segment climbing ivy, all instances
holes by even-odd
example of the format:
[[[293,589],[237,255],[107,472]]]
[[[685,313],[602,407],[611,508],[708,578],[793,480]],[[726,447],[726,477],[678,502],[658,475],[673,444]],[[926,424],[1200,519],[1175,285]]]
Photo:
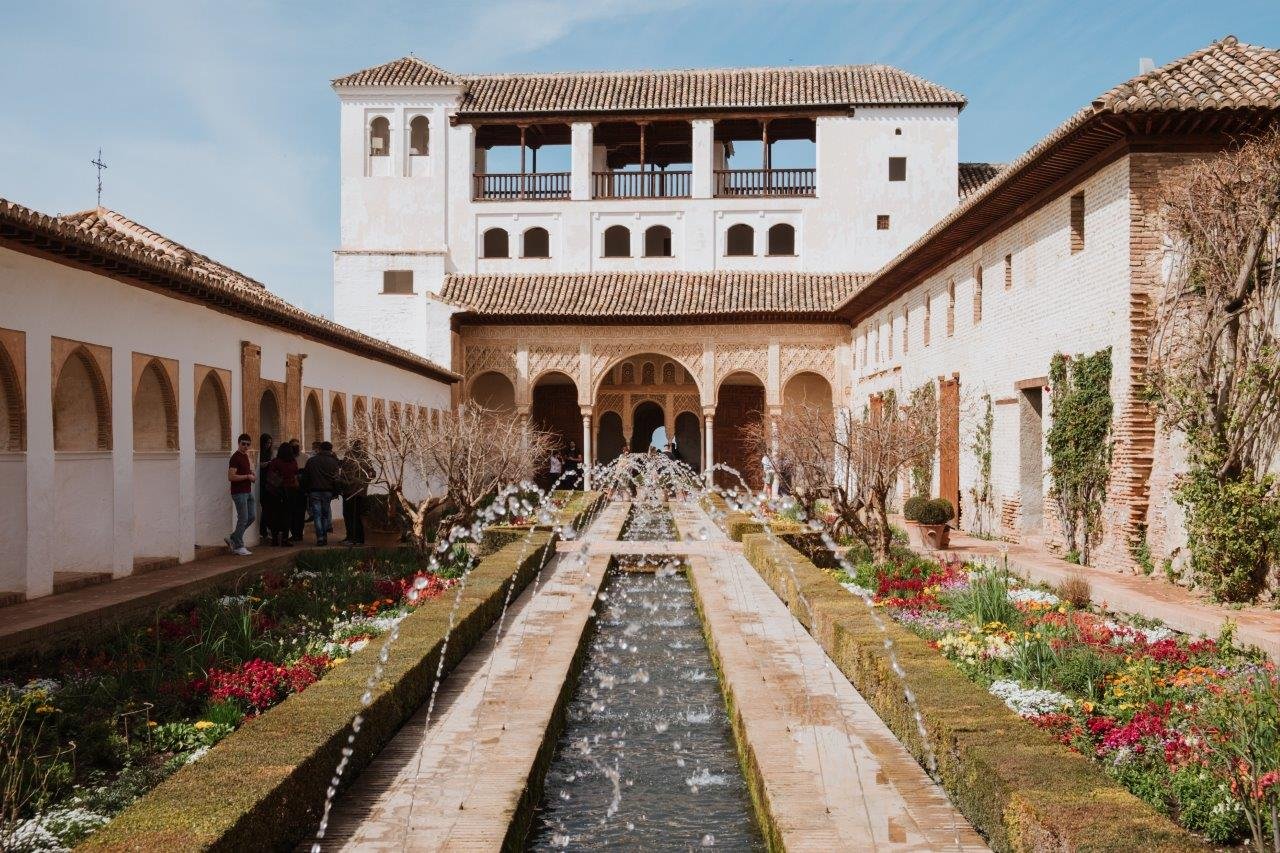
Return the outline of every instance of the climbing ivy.
[[[1112,368],[1110,347],[1089,355],[1079,354],[1073,357],[1058,353],[1051,358],[1049,373],[1052,407],[1052,424],[1045,438],[1049,457],[1050,496],[1056,505],[1063,530],[1067,556],[1088,565],[1092,543],[1099,532],[1101,513],[1109,473],[1112,445],[1110,430],[1113,408],[1110,387]]]
[[[984,410],[979,420],[971,447],[976,458],[978,469],[978,477],[974,486],[969,489],[974,504],[978,533],[988,533],[993,523],[994,498],[992,486],[992,442],[994,422],[994,413],[991,395],[983,395]]]
[[[931,490],[935,457],[935,452],[930,452],[927,457],[923,457],[910,470],[912,491],[914,495],[928,496]],[[914,407],[918,406],[924,409],[936,411],[937,397],[936,387],[933,381],[927,381],[911,392],[909,399],[910,404]]]

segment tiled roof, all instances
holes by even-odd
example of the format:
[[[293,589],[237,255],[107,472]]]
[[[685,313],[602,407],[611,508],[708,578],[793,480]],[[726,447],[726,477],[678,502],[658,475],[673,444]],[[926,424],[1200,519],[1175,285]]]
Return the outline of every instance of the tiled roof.
[[[333,80],[332,85],[336,87],[357,86],[453,86],[460,85],[462,81],[457,77],[433,65],[413,56],[408,56],[379,65],[364,69]]]
[[[99,207],[57,217],[78,231],[124,247],[159,253],[179,265],[197,268],[207,275],[221,279],[230,286],[241,286],[265,289],[265,285],[244,275],[136,222],[113,210]]]
[[[102,269],[116,277],[129,278],[211,308],[310,337],[318,341],[445,382],[458,381],[458,375],[429,360],[306,311],[273,294],[260,283],[189,249],[115,212],[101,208],[61,217],[47,215],[0,197],[0,245],[12,243],[33,247],[46,256],[64,257],[84,266]]]
[[[1271,109],[1280,106],[1280,51],[1239,42],[1233,35],[1162,67],[1133,78],[1101,95],[1092,105],[1097,109],[1116,113],[1140,111],[1225,109],[1256,107]]]
[[[1240,116],[1239,126],[1247,126],[1251,114],[1268,122],[1280,108],[1280,51],[1240,42],[1232,35],[1171,63],[1136,77],[1106,92],[1060,125],[988,181],[964,195],[961,172],[961,204],[865,281],[864,286],[841,306],[841,314],[848,317],[870,309],[895,293],[895,289],[929,274],[936,264],[1005,216],[1017,215],[1018,207],[1035,194],[1043,182],[1036,179],[1036,173],[1043,170],[1047,181],[1069,173],[1078,163],[1124,137],[1124,129],[1111,126],[1118,115],[1139,118],[1138,113],[1181,114],[1203,124],[1209,115]]]
[[[861,65],[718,69],[452,75],[411,56],[333,80],[334,87],[365,86],[464,85],[466,90],[459,112],[473,114],[585,112],[716,109],[755,109],[785,107],[841,107],[867,105],[947,105],[961,107],[966,103],[963,95],[888,65]]]
[[[867,278],[864,274],[852,273],[752,272],[654,272],[529,274],[448,274],[441,296],[472,314],[489,317],[588,318],[707,317],[775,315],[802,316],[828,315]]]
[[[995,178],[1005,166],[1005,164],[981,163],[962,163],[958,166],[958,192],[961,201]]]

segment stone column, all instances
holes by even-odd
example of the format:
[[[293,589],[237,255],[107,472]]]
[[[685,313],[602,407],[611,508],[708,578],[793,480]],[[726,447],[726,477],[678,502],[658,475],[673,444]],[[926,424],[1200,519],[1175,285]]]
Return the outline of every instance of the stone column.
[[[583,461],[583,490],[591,490],[592,445],[591,437],[592,427],[592,411],[590,407],[582,407],[583,437],[582,447]]]
[[[302,383],[304,354],[286,354],[285,402],[283,414],[287,436],[286,440],[296,437],[301,440],[303,436],[302,423]]]
[[[241,413],[242,431],[249,434],[252,438],[251,458],[257,459],[261,429],[259,399],[261,392],[260,384],[261,368],[261,347],[248,341],[241,341]]]
[[[589,122],[573,122],[571,126],[571,173],[570,196],[571,200],[591,200],[593,193],[593,124]]]
[[[776,465],[779,453],[779,431],[778,422],[783,410],[778,406],[769,406],[767,415],[770,423],[770,461]],[[777,498],[779,494],[779,472],[775,466],[773,480],[769,487],[769,498]]]
[[[691,194],[693,198],[712,198],[714,193],[714,121],[709,119],[699,119],[691,122],[692,126],[692,179]]]
[[[705,446],[704,453],[704,475],[708,485],[712,485],[713,479],[712,468],[714,464],[714,407],[705,407],[703,411],[704,417]]]

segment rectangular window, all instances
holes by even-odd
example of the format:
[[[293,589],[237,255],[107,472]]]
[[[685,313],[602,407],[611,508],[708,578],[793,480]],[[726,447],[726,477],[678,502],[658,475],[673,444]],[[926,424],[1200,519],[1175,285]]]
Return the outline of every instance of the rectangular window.
[[[890,215],[884,214],[876,216],[876,226],[877,230],[889,230],[890,226]]]
[[[894,357],[894,338],[893,334],[894,330],[893,326],[894,319],[891,313],[887,321],[886,334],[887,358],[891,361]]]
[[[902,314],[902,352],[904,355],[908,353],[909,343],[909,311],[904,307]]]
[[[1010,290],[1013,285],[1013,273],[1012,254],[1006,254],[1004,258],[1004,286],[1006,290]]]
[[[907,157],[890,157],[888,161],[889,181],[894,182],[906,181],[906,175]]]
[[[974,272],[973,315],[973,322],[975,325],[981,322],[983,307],[983,271],[981,265],[975,265]]]
[[[949,338],[956,333],[956,283],[950,280],[947,284],[947,337]]]
[[[1071,253],[1074,254],[1084,250],[1085,242],[1085,215],[1084,192],[1073,194],[1070,199],[1070,229],[1071,233],[1070,240]]]
[[[385,270],[383,274],[383,294],[413,294],[413,270]]]
[[[932,294],[926,294],[925,299],[925,306],[923,330],[923,345],[927,347],[931,344],[932,309]]]

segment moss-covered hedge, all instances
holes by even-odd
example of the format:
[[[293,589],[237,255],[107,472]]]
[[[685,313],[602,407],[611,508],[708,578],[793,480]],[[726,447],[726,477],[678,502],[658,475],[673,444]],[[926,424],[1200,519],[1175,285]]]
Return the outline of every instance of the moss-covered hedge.
[[[231,851],[289,849],[317,826],[328,786],[357,713],[365,717],[344,780],[355,776],[429,696],[446,635],[454,597],[451,593],[423,604],[400,624],[400,634],[368,708],[360,707],[367,680],[375,670],[381,643],[373,643],[304,691],[294,695],[223,740],[201,760],[176,772],[77,849],[117,851],[195,850]],[[529,543],[516,541],[484,559],[471,571],[448,645],[444,671],[450,671],[497,619],[513,577],[518,590],[527,585],[556,541],[552,533],[533,531]],[[560,512],[561,519],[580,519],[599,496],[589,493]]]
[[[1208,849],[1204,844],[1128,792],[1087,759],[1061,745],[1020,718],[966,676],[920,638],[886,618],[886,628],[918,702],[936,756],[942,782],[950,798],[996,850],[1130,851],[1135,849],[1184,851]],[[792,548],[759,533],[744,536],[744,554],[909,750],[923,763],[924,752],[911,710],[890,665],[883,634],[866,605]],[[812,612],[799,604],[797,584]]]

